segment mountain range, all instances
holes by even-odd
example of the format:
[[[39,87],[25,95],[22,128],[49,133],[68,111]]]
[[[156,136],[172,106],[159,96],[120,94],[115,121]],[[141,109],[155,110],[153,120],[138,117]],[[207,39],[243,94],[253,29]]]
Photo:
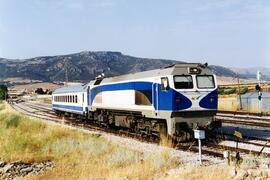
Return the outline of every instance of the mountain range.
[[[154,69],[171,65],[177,63],[184,63],[184,61],[180,61],[163,59],[159,59],[141,58],[125,55],[119,52],[101,51],[94,52],[90,51],[83,51],[83,52],[65,55],[53,56],[45,56],[26,59],[12,59],[0,58],[0,81],[9,78],[17,78],[15,77],[48,82],[65,81],[67,77],[69,81],[81,81],[85,82],[90,80],[103,73],[108,77]],[[218,76],[236,77],[236,71],[222,66],[210,65],[210,67]],[[248,76],[252,77],[249,73]]]

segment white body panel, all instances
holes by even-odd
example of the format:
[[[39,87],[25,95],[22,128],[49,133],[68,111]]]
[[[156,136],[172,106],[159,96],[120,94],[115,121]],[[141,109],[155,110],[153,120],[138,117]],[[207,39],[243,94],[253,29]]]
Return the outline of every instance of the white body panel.
[[[113,106],[118,108],[125,107],[130,107],[135,104],[135,99],[130,97],[134,97],[135,96],[135,92],[132,90],[123,90],[119,91],[110,91],[102,92],[102,105],[107,106]]]

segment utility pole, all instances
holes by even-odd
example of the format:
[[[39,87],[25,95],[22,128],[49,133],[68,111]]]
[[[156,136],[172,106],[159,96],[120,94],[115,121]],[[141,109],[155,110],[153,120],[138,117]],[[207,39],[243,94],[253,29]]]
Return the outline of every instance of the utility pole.
[[[240,110],[242,110],[242,102],[240,90],[240,86],[239,73],[237,73],[237,77],[238,87],[238,93],[240,104]]]

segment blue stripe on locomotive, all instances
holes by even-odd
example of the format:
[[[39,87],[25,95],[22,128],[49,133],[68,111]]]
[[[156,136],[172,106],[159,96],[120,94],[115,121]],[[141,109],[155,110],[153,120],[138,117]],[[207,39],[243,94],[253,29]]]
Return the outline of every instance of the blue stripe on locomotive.
[[[215,90],[206,95],[199,103],[200,107],[208,109],[217,109],[218,107],[218,91],[216,88]],[[213,100],[211,103],[211,98],[213,98]]]
[[[166,91],[161,91],[161,85],[156,83],[146,82],[129,82],[125,83],[121,83],[105,85],[101,85],[93,88],[89,91],[92,91],[89,93],[91,97],[89,98],[92,105],[92,103],[96,95],[101,92],[107,91],[128,90],[134,90],[139,91],[148,90],[152,91],[152,86],[155,90],[156,86],[158,89],[158,96],[156,95],[156,91],[154,91],[154,96],[153,100],[154,108],[157,110],[181,110],[190,108],[192,106],[192,102],[185,96],[171,88]],[[175,99],[181,99],[179,103],[176,103]]]
[[[154,106],[155,110],[177,110],[182,110],[190,108],[192,106],[192,102],[185,96],[171,88],[170,88],[166,91],[162,91],[161,89],[161,85],[156,83],[154,85],[154,90],[157,86],[158,90],[158,96],[156,95],[156,91],[154,91],[155,94],[153,100],[154,98]],[[176,103],[176,99],[180,99],[180,103]]]

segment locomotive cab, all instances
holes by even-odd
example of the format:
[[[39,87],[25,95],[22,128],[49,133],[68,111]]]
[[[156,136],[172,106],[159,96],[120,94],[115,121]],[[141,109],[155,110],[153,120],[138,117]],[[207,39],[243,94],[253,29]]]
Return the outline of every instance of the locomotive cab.
[[[211,70],[205,66],[201,66],[200,64],[197,66],[189,66],[189,67],[181,65],[179,66],[176,65],[172,75],[165,77],[161,77],[161,87],[160,91],[161,97],[166,97],[166,93],[168,98],[163,98],[163,101],[172,101],[169,103],[160,102],[163,104],[171,105],[170,117],[167,118],[167,130],[169,134],[174,137],[183,136],[183,132],[189,136],[184,138],[188,138],[192,136],[192,129],[209,129],[213,124],[213,116],[216,114],[218,102],[218,98],[216,78],[213,74]],[[165,113],[160,112],[164,117]]]

